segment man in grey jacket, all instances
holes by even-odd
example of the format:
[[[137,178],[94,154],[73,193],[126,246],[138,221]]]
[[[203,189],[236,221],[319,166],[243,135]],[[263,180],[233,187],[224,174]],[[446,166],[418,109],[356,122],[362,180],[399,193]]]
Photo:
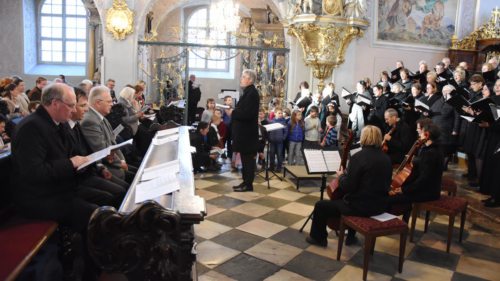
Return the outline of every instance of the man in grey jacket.
[[[115,136],[111,125],[105,117],[110,113],[113,102],[109,89],[104,86],[98,86],[91,89],[89,96],[89,101],[90,109],[85,115],[81,123],[82,131],[90,147],[94,151],[98,151],[110,146],[116,144]],[[135,170],[135,168],[128,166],[124,157],[120,150],[115,150],[107,157],[103,161],[113,175],[121,179],[124,179],[128,181],[133,178],[133,171],[131,175],[129,170]]]

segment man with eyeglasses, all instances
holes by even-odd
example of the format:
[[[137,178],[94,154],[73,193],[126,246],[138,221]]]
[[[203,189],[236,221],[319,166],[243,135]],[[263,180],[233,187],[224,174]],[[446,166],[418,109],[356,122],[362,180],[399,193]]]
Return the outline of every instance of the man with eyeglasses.
[[[89,202],[102,206],[113,206],[117,209],[122,201],[126,191],[129,185],[124,181],[113,176],[109,170],[100,163],[85,168],[79,172],[77,177],[78,185],[77,192],[78,196]],[[65,126],[71,155],[87,155],[91,154],[91,150],[83,134],[80,123],[83,118],[85,113],[89,112],[88,99],[86,93],[78,88],[74,88],[77,100],[76,109],[72,114],[71,118]]]
[[[90,89],[89,100],[90,109],[85,115],[81,123],[83,133],[90,147],[94,151],[98,151],[110,146],[116,144],[116,139],[111,125],[105,117],[110,113],[113,103],[109,88],[105,86],[98,86]],[[130,183],[134,176],[135,167],[129,167],[122,152],[119,149],[114,151],[107,157],[103,161],[104,165],[108,168],[113,175]]]
[[[75,112],[76,98],[73,89],[67,85],[54,83],[44,88],[42,93],[41,104],[34,113],[26,117],[18,124],[12,140],[12,196],[17,208],[22,214],[30,218],[52,220],[71,227],[78,232],[83,232],[86,228],[91,214],[98,206],[79,198],[76,194],[76,168],[89,160],[87,157],[78,155],[70,156],[62,125],[70,120],[71,114]]]

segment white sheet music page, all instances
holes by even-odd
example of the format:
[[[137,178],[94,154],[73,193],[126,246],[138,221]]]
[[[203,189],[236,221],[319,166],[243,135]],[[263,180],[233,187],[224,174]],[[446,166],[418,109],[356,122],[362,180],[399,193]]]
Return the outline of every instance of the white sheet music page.
[[[352,156],[360,151],[361,151],[362,148],[360,147],[355,149],[350,150],[350,155]]]
[[[160,137],[173,134],[177,134],[179,132],[179,128],[170,128],[172,129],[167,129],[158,131],[156,135],[156,137]]]
[[[174,174],[167,174],[157,178],[136,185],[135,203],[139,203],[148,200],[153,199],[158,197],[175,191],[180,189],[180,185],[176,173]]]
[[[158,136],[153,139],[152,142],[155,145],[162,145],[166,143],[178,140],[179,136],[178,134],[172,134],[174,135],[170,135],[159,137]]]
[[[113,131],[113,133],[115,137],[116,138],[124,128],[125,127],[121,124],[119,124]]]
[[[90,161],[86,162],[78,167],[77,170],[78,171],[104,158],[108,155],[109,155],[111,151],[110,147],[108,147],[93,153],[87,156],[89,160]]]
[[[282,129],[285,127],[280,123],[270,123],[272,124],[263,125],[263,126],[266,130],[268,132],[275,130]]]
[[[340,155],[338,151],[323,151],[324,159],[325,159],[328,170],[328,171],[332,172],[337,171],[340,166],[341,160],[341,159]]]
[[[310,173],[321,172],[327,172],[328,168],[326,164],[323,156],[323,152],[321,150],[305,149],[304,148],[304,153]]]
[[[371,216],[371,218],[372,218],[379,221],[384,222],[392,219],[397,218],[397,216],[387,213],[382,213],[382,214],[374,216]]]
[[[110,150],[114,150],[124,146],[127,145],[132,145],[133,143],[133,139],[130,139],[126,141],[115,145],[110,146],[109,148]]]
[[[179,160],[177,159],[175,160],[150,167],[144,169],[141,178],[141,182],[150,180],[156,178],[163,176],[161,175],[170,174],[175,174],[179,172]]]

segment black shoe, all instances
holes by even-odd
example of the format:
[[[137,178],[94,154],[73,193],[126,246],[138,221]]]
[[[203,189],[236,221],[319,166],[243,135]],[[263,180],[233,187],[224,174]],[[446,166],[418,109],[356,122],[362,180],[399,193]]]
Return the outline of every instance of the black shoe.
[[[484,205],[485,207],[492,208],[500,207],[500,201],[493,199],[493,200],[485,202]]]
[[[306,242],[310,244],[315,245],[322,247],[327,247],[327,243],[328,243],[326,239],[323,241],[318,241],[315,239],[309,236],[305,238]]]
[[[253,191],[253,187],[251,188],[244,186],[241,187],[233,189],[234,192],[245,192],[249,191],[251,192]]]
[[[352,245],[357,244],[358,240],[356,236],[354,234],[353,236],[347,235],[347,237],[345,241],[345,245],[349,246]]]
[[[246,184],[243,182],[238,185],[231,187],[234,189],[232,190],[238,189],[244,187],[246,187]]]
[[[489,202],[495,199],[493,197],[489,197],[489,198],[481,200],[481,202],[486,203],[487,202]]]

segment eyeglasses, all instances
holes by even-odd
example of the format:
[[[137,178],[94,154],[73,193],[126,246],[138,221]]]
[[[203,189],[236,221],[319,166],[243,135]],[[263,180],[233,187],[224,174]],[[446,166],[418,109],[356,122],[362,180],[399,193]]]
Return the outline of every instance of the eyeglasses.
[[[57,100],[64,104],[68,107],[73,109],[76,108],[76,103],[67,103],[61,99],[59,99]]]
[[[109,104],[112,104],[113,102],[112,98],[111,100],[110,100],[96,99],[99,101],[103,101]]]

